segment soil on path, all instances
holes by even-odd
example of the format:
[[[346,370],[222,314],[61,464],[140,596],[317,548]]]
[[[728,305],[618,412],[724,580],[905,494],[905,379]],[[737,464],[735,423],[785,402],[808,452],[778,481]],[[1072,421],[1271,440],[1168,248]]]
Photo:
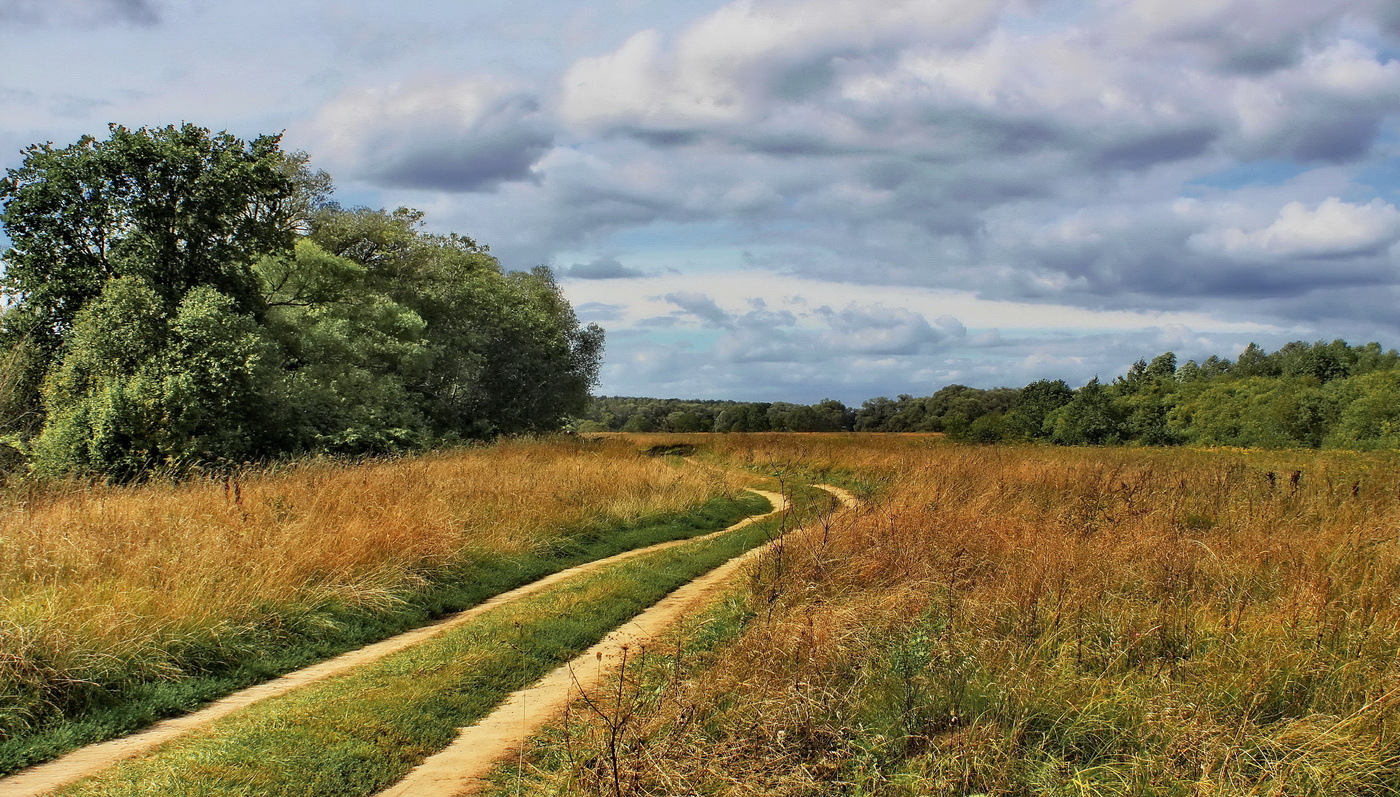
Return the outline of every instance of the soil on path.
[[[26,769],[0,780],[0,797],[38,797],[120,762],[138,755],[259,701],[285,694],[295,689],[336,676],[424,642],[502,605],[535,593],[569,579],[640,555],[653,553],[732,531],[786,510],[789,501],[778,493],[745,488],[766,498],[774,506],[770,512],[749,517],[725,529],[696,537],[671,541],[628,551],[563,570],[512,590],[501,593],[469,609],[445,617],[435,622],[234,693],[189,714],[162,721],[132,735],[87,746],[49,762]]]
[[[374,797],[452,797],[475,794],[488,784],[486,778],[495,766],[519,752],[526,741],[565,708],[581,691],[588,692],[600,685],[623,662],[623,656],[655,641],[669,628],[685,616],[715,598],[738,569],[764,553],[767,546],[759,546],[679,588],[568,663],[526,689],[516,691],[483,720],[462,730],[452,745],[423,762],[398,783]],[[829,485],[811,485],[834,495],[846,509],[858,508],[860,501],[848,491]]]

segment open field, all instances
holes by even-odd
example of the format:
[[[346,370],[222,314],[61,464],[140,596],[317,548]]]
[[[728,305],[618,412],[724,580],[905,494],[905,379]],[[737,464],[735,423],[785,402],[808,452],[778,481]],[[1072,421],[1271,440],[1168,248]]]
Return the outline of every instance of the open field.
[[[965,446],[927,435],[613,435],[604,440],[521,443],[356,468],[312,466],[232,482],[10,495],[8,538],[48,552],[43,560],[7,552],[9,584],[25,588],[29,607],[70,602],[29,629],[61,628],[72,640],[106,639],[81,622],[83,612],[150,630],[132,661],[183,670],[112,670],[147,683],[193,682],[212,656],[345,622],[345,607],[425,610],[410,596],[449,582],[502,588],[598,552],[687,536],[749,510],[730,501],[695,515],[697,504],[747,481],[788,492],[807,525],[756,560],[724,598],[594,690],[492,777],[497,793],[649,795],[1400,795],[1400,457],[1393,453]],[[677,585],[778,532],[764,525],[601,569],[512,605],[476,630],[454,631],[362,669],[247,708],[155,754],[71,787],[72,793],[367,794],[392,782],[492,706]],[[806,484],[833,482],[867,499],[857,510],[825,515]],[[190,625],[175,611],[143,627],[133,606],[205,608],[198,600],[174,601],[189,580],[192,595],[216,605]],[[219,599],[221,586],[293,573],[301,578]],[[640,521],[673,514],[695,518],[688,530],[651,528]],[[91,583],[111,602],[146,596],[116,613],[81,592]],[[39,672],[45,657],[5,658],[9,673]],[[78,549],[66,538],[159,548]],[[692,455],[693,464],[639,454],[644,449]],[[97,687],[56,680],[76,701]],[[341,518],[331,534],[312,516]],[[22,630],[11,611],[0,628]]]
[[[540,739],[535,753],[497,774],[498,793],[612,794],[1093,795],[1400,795],[1400,459],[1394,454],[954,446],[938,440],[851,435],[637,436],[638,445],[690,441],[711,457],[772,475],[821,475],[875,495],[873,508],[835,519],[828,528],[785,545],[780,566],[762,567],[696,636],[676,639],[670,656],[652,656]]]
[[[629,442],[558,440],[513,443],[358,466],[312,464],[232,480],[123,488],[71,486],[15,489],[4,495],[0,518],[0,772],[178,711],[224,691],[373,639],[579,560],[725,525],[746,512],[730,501],[678,525],[654,522],[734,492],[725,476],[643,455]],[[131,704],[93,725],[65,729],[34,747],[27,740],[66,717],[82,717],[115,701]]]
[[[496,608],[407,650],[397,652],[349,673],[256,704],[188,734],[149,753],[59,790],[56,794],[117,797],[189,795],[284,795],[288,797],[349,797],[373,794],[394,783],[425,757],[447,745],[460,727],[483,717],[510,692],[528,684],[584,650],[606,633],[685,582],[773,536],[776,519],[642,555],[568,580]]]

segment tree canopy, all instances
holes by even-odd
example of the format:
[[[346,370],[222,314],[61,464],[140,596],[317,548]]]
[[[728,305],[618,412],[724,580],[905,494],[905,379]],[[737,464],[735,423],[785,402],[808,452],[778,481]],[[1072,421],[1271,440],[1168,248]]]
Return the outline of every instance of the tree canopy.
[[[71,146],[34,145],[0,183],[0,220],[14,245],[3,253],[5,312],[0,318],[0,433],[42,473],[99,473],[115,479],[138,478],[156,468],[183,468],[306,453],[366,454],[401,450],[449,440],[552,429],[584,409],[600,363],[604,332],[594,325],[583,329],[546,268],[507,273],[486,247],[465,236],[427,234],[419,211],[345,208],[330,201],[330,178],[309,168],[306,154],[283,152],[277,135],[246,140],[189,125],[131,130],[114,124],[106,141],[87,136]]]

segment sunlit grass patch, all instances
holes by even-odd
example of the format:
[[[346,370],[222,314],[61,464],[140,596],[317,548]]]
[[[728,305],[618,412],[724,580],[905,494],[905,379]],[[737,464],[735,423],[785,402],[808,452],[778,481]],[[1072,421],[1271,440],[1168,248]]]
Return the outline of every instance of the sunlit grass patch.
[[[0,718],[0,773],[86,742],[109,737],[192,707],[235,688],[384,636],[586,558],[721,527],[744,512],[730,505],[660,529],[713,497],[736,494],[726,476],[643,455],[625,441],[548,440],[507,442],[493,446],[354,466],[312,462],[230,480],[125,488],[80,486],[22,487],[0,497]]]
[[[737,554],[772,537],[781,521],[774,518],[727,534],[626,561],[496,609],[476,621],[350,674],[261,703],[149,755],[61,791],[67,795],[180,795],[184,794],[341,795],[370,794],[393,783],[423,758],[450,743],[459,727],[482,717],[507,694],[530,683],[578,653],[671,590]]]
[[[677,692],[637,715],[620,768],[631,794],[1090,795],[1400,795],[1400,458],[1393,454],[957,446],[935,441],[851,435],[809,436],[754,435],[716,439],[710,448],[757,470],[782,467],[856,471],[874,485],[874,506],[835,519],[827,533],[785,546],[783,566],[761,568],[749,591],[750,622]],[[587,763],[599,754],[574,749],[574,770],[534,775],[543,787],[564,794],[592,793]]]

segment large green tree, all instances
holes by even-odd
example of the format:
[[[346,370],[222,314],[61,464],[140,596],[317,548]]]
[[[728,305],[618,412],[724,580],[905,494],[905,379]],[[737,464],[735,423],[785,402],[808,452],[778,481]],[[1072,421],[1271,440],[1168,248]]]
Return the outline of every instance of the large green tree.
[[[381,453],[418,445],[431,440],[421,406],[407,387],[422,380],[432,365],[426,339],[427,324],[418,314],[369,286],[366,268],[348,259],[327,252],[310,239],[301,239],[291,256],[266,257],[255,266],[267,306],[266,321],[270,336],[279,343],[284,360],[282,392],[284,408],[281,419],[291,449],[350,454]]]
[[[1014,438],[1034,439],[1048,437],[1051,432],[1045,428],[1045,419],[1054,411],[1070,403],[1074,397],[1074,391],[1062,380],[1040,380],[1024,387],[1014,400],[1005,424],[1008,435]]]
[[[65,148],[40,143],[25,149],[23,163],[0,181],[0,220],[14,245],[4,255],[3,293],[50,334],[62,334],[85,305],[100,295],[109,279],[139,276],[151,287],[168,310],[175,307],[194,286],[210,286],[233,299],[241,312],[257,310],[257,286],[250,266],[261,255],[290,250],[295,236],[296,167],[279,148],[279,136],[262,136],[250,142],[189,125],[133,130],[113,124],[105,141],[88,136]]]
[[[237,310],[233,300],[204,285],[189,291],[173,313],[166,313],[157,292],[144,280],[126,277],[110,280],[100,295],[79,312],[63,347],[64,356],[50,369],[44,390],[49,419],[35,444],[35,465],[44,473],[87,472],[104,474],[118,481],[137,478],[156,466],[180,469],[199,463],[261,457],[280,448],[273,402],[280,358],[254,318]]]
[[[554,429],[583,408],[598,374],[604,333],[597,327],[582,328],[547,269],[507,273],[487,248],[464,236],[426,234],[419,211],[347,210],[329,202],[330,177],[311,170],[304,153],[283,153],[276,135],[246,141],[190,125],[134,130],[114,125],[107,140],[86,137],[71,146],[35,145],[0,184],[0,219],[15,245],[3,254],[4,311],[0,318],[0,433],[11,450],[30,451],[36,471],[99,473],[118,479],[138,478],[155,467],[176,467],[312,452],[360,454],[402,450],[459,438]]]
[[[1052,441],[1062,445],[1099,445],[1120,442],[1122,433],[1122,413],[1114,406],[1111,393],[1095,378],[1075,392],[1073,400],[1048,414],[1045,421]]]
[[[389,212],[331,206],[324,207],[313,220],[311,239],[331,254],[365,265],[367,286],[420,316],[426,324],[425,341],[432,365],[406,386],[416,395],[433,435],[476,436],[499,433],[534,432],[557,428],[566,417],[584,412],[601,363],[603,331],[595,325],[582,327],[547,269],[506,273],[486,247],[463,235],[430,235],[421,231],[422,213],[403,208]]]

